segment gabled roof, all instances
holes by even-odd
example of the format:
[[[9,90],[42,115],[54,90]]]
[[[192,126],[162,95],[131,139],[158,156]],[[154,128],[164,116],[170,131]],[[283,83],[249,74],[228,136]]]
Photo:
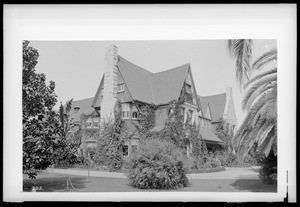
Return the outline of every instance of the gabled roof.
[[[223,93],[221,94],[209,96],[199,96],[198,94],[198,99],[200,99],[202,106],[202,103],[209,103],[212,118],[212,122],[217,122],[223,117],[224,109],[225,111],[226,97],[226,93]]]
[[[223,141],[214,134],[211,128],[204,127],[200,127],[200,134],[203,140],[213,142],[219,143],[223,143]]]
[[[91,107],[94,97],[90,97],[92,98],[81,99],[83,100],[73,101],[72,103],[72,107],[69,113],[69,118],[72,119],[72,122],[76,122],[81,121],[81,118],[80,118],[83,113],[86,114],[90,114],[95,110]],[[75,108],[78,107],[80,108],[78,112],[76,113],[75,114],[74,108]]]
[[[186,64],[172,69],[157,73],[151,75],[151,81],[153,93],[153,102],[155,105],[159,105],[168,103],[173,100],[177,100],[179,98],[182,87],[189,69],[189,64]]]
[[[136,100],[147,103],[152,103],[153,99],[152,96],[152,92],[150,80],[150,76],[152,73],[130,62],[119,56],[118,67],[118,68],[125,83],[134,101],[135,100]]]
[[[157,73],[152,73],[130,62],[119,56],[118,68],[125,83],[128,89],[133,100],[139,101],[143,102],[157,105],[166,104],[171,101],[178,99],[185,79],[189,69],[189,63],[172,69]]]

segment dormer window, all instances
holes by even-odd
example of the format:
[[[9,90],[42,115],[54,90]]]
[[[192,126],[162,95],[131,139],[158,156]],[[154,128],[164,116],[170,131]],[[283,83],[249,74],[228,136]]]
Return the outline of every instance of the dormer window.
[[[124,92],[125,90],[125,84],[119,84],[118,87],[118,92]]]
[[[78,113],[79,109],[81,108],[79,107],[74,107],[74,112],[75,114]]]

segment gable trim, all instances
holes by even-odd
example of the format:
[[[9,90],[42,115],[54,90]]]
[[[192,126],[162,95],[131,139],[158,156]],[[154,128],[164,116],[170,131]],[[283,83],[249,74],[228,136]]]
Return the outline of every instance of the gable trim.
[[[201,110],[201,106],[198,100],[198,96],[196,90],[196,88],[194,82],[192,72],[190,65],[189,63],[189,66],[188,73],[190,73],[192,83],[194,91],[194,94],[196,101],[198,109],[199,112]]]

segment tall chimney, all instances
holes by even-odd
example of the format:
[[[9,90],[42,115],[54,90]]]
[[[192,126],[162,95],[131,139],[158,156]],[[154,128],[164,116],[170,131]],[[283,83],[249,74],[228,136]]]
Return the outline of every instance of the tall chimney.
[[[101,115],[100,126],[103,126],[103,122],[110,121],[114,121],[114,108],[115,104],[117,101],[117,93],[118,71],[117,67],[118,59],[118,48],[114,45],[110,45],[110,46],[106,48],[105,64],[104,81],[103,94],[103,98],[101,102]]]

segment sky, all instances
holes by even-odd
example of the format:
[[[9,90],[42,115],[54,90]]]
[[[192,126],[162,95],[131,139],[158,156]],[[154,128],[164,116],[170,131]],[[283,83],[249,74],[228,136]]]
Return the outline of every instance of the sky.
[[[117,45],[119,55],[131,62],[154,73],[174,68],[183,64],[190,63],[194,81],[197,93],[202,96],[214,95],[226,92],[226,87],[232,87],[234,103],[236,112],[237,122],[237,127],[239,127],[245,117],[245,113],[241,108],[241,102],[245,91],[239,87],[235,78],[235,63],[228,53],[225,40],[185,40],[153,41],[147,41],[30,41],[30,45],[38,50],[39,54],[38,64],[36,66],[36,72],[45,74],[48,82],[52,79],[56,84],[55,92],[58,97],[58,101],[54,109],[58,109],[60,102],[64,103],[71,99],[76,100],[94,97],[104,71],[105,48],[112,44]],[[269,50],[277,47],[276,40],[254,40],[253,49],[253,60]]]

